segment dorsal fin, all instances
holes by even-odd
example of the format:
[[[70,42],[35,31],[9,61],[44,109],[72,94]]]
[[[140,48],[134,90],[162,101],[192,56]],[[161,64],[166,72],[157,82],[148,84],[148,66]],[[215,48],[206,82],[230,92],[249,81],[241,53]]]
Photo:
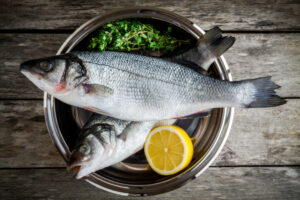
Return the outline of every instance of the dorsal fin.
[[[221,56],[224,53],[234,44],[235,40],[235,38],[230,36],[222,36],[222,32],[220,28],[219,27],[215,27],[206,32],[206,33],[202,38],[197,41],[197,49],[199,54],[198,58],[198,62],[203,68],[208,69],[211,64],[213,63],[216,58]]]

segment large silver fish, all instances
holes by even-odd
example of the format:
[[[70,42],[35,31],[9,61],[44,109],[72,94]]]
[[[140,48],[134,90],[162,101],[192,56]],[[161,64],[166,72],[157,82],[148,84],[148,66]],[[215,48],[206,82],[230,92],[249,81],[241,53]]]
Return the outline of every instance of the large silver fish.
[[[75,148],[72,152],[68,165],[68,170],[76,172],[76,178],[81,178],[89,174],[120,162],[142,149],[147,135],[154,126],[159,125],[167,125],[171,124],[176,120],[171,120],[159,122],[152,121],[144,122],[133,122],[120,120],[105,116],[95,114],[91,116],[83,128],[80,134]]]
[[[38,87],[66,103],[93,111],[102,114],[120,119],[132,121],[160,120],[174,118],[180,118],[199,113],[212,108],[228,107],[244,107],[249,108],[278,106],[287,102],[275,94],[275,90],[280,87],[272,82],[270,77],[230,82],[218,80],[207,76],[187,67],[188,62],[164,60],[164,59],[126,53],[109,52],[78,52],[30,61],[21,64],[21,72]],[[206,66],[232,46],[234,38],[221,36],[219,29],[213,29],[207,33],[198,45],[200,63]]]

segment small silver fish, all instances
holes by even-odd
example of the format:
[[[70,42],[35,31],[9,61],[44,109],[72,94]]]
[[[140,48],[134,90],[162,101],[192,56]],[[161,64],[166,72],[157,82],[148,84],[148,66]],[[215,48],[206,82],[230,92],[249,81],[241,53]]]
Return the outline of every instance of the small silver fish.
[[[181,118],[200,113],[213,108],[228,107],[244,107],[249,108],[278,106],[287,102],[275,94],[274,90],[280,87],[272,82],[270,77],[230,82],[216,79],[207,76],[187,67],[188,62],[178,60],[174,61],[126,53],[106,51],[108,52],[78,52],[41,59],[28,61],[21,65],[21,72],[38,87],[66,103],[112,117],[130,121],[142,121]],[[220,30],[215,28],[208,32],[198,44],[199,55],[198,60],[202,65],[207,66],[234,44],[234,37],[222,37]]]
[[[69,160],[67,169],[76,172],[76,178],[78,179],[88,175],[89,174],[120,162],[142,149],[147,135],[154,126],[161,125],[169,125],[175,122],[175,120],[171,120],[159,122],[154,121],[142,122],[133,122],[120,120],[105,116],[94,114],[89,119],[83,128],[79,136],[76,147],[73,151]]]

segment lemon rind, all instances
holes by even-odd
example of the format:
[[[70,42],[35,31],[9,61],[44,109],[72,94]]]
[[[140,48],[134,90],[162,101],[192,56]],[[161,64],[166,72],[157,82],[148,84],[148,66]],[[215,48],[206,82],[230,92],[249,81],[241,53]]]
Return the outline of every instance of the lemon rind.
[[[174,126],[163,126],[155,128],[148,134],[145,144],[145,154],[148,162],[151,168],[156,172],[161,175],[169,175],[174,174],[185,168],[185,165],[190,162],[190,159],[188,159],[188,155],[187,149],[188,144],[185,142],[186,140],[179,132],[179,130],[182,128],[172,125]],[[162,130],[166,130],[166,129],[176,134],[180,139],[183,145],[184,150],[183,153],[183,161],[176,167],[172,170],[171,171],[165,170],[161,170],[155,167],[155,166],[152,162],[152,160],[148,152],[148,147],[150,144],[150,138],[156,133],[161,131]],[[187,137],[189,137],[185,132],[184,130],[183,133],[187,135]]]

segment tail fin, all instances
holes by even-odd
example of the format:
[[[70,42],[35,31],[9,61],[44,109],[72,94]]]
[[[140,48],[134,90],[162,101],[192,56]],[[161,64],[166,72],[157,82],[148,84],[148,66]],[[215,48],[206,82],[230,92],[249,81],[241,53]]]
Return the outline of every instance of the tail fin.
[[[227,36],[223,37],[221,29],[218,27],[214,27],[207,32],[202,39],[199,40],[198,43],[197,49],[199,54],[200,54],[199,58],[199,62],[198,64],[205,69],[207,69],[212,63],[216,58],[220,56],[225,52],[233,45],[235,41],[235,37]]]
[[[273,107],[279,106],[285,104],[287,101],[280,97],[281,96],[276,95],[275,89],[277,89],[281,87],[272,81],[270,76],[267,77],[264,77],[255,79],[247,80],[243,81],[243,82],[252,84],[254,87],[254,93],[250,95],[252,96],[252,100],[250,103],[244,104],[244,107],[249,108]]]

